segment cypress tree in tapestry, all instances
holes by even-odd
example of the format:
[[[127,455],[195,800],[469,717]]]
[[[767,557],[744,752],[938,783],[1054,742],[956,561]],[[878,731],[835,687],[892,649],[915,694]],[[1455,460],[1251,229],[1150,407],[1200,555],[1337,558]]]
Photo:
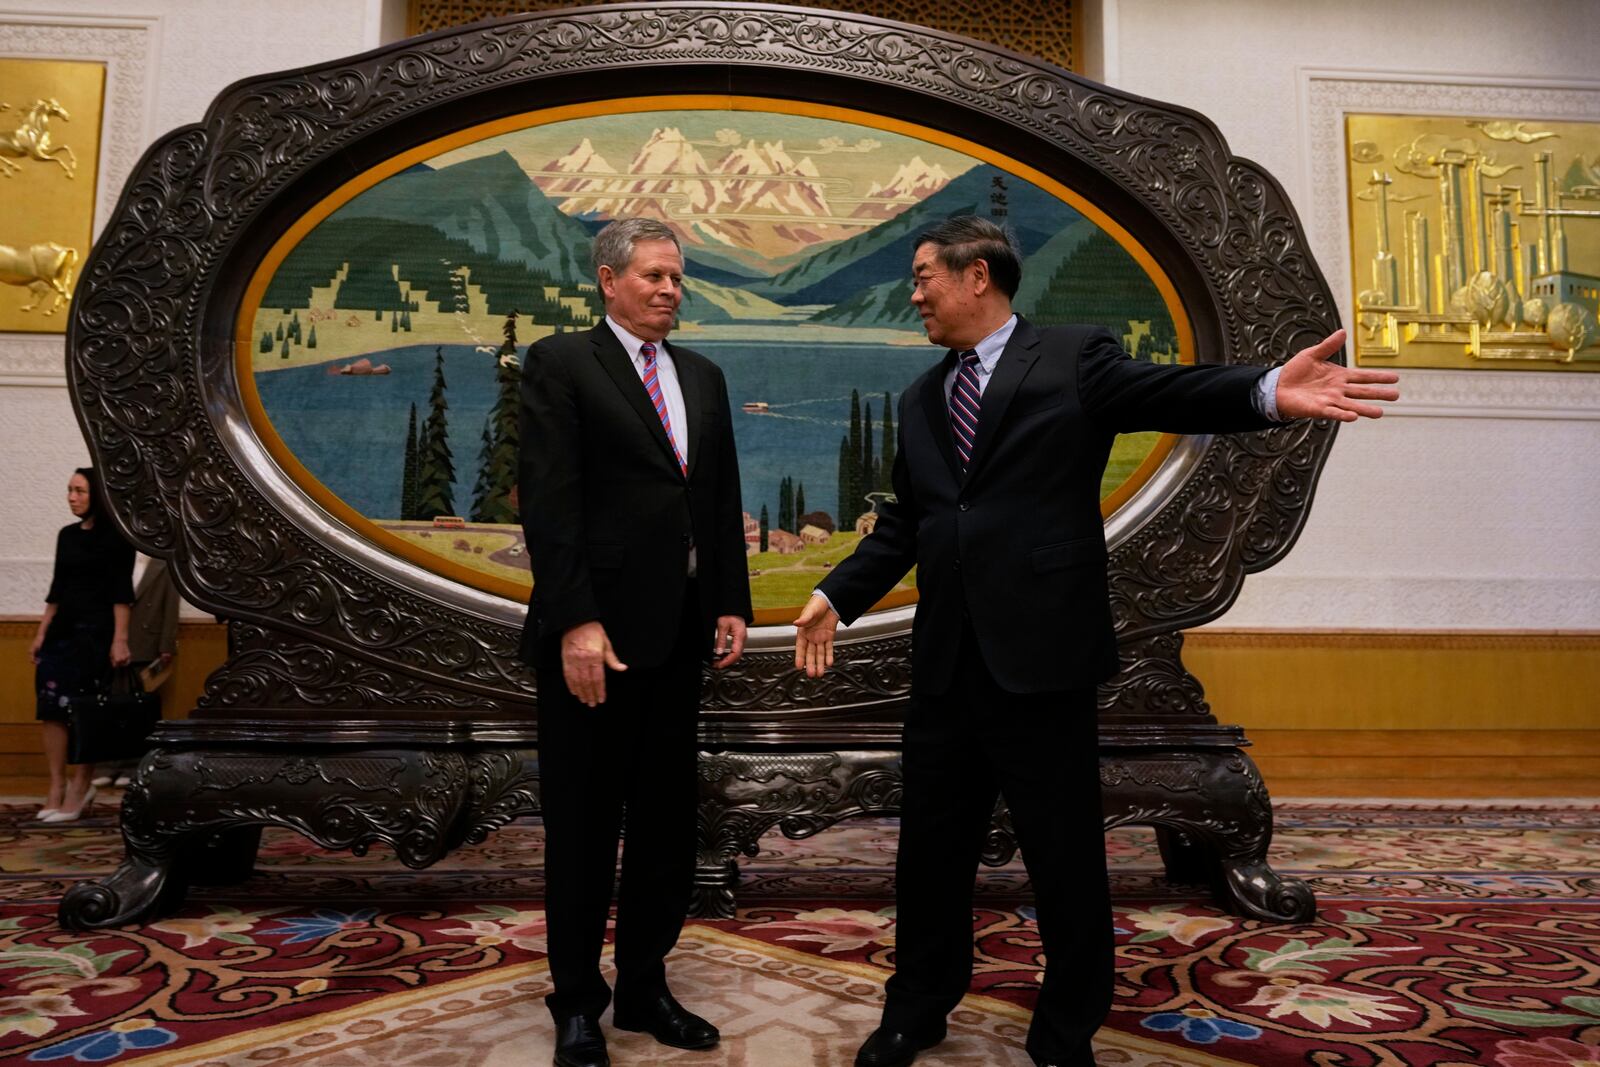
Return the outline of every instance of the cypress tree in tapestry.
[[[877,487],[877,471],[873,457],[873,431],[871,407],[869,403],[864,406],[863,419],[862,450],[860,472],[860,492],[858,496],[865,508],[864,496]]]
[[[862,504],[861,499],[865,489],[861,474],[862,440],[861,410],[859,392],[853,389],[851,396],[849,438],[849,461],[847,465],[848,482],[842,485],[842,500],[849,510],[848,517],[841,520],[853,524],[854,516],[860,513]]]
[[[429,414],[423,425],[419,451],[418,484],[418,518],[426,520],[454,513],[452,489],[455,478],[452,453],[448,440],[447,403],[442,350],[436,347],[436,362],[433,386],[429,398]]]
[[[877,487],[882,492],[892,492],[892,471],[896,454],[896,444],[891,396],[886,391],[884,400],[880,470]]]
[[[841,435],[838,466],[838,524],[841,529],[854,526],[854,519],[851,511],[849,487],[850,472],[854,466],[854,460],[849,450],[848,435]]]
[[[401,492],[400,520],[413,520],[417,518],[418,472],[418,463],[419,459],[416,404],[410,405],[410,412],[404,452],[404,461]]]

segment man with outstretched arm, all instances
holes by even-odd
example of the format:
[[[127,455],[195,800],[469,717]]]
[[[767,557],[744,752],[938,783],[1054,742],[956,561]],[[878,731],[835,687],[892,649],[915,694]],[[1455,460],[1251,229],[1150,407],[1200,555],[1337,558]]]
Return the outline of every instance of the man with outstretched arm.
[[[1294,418],[1375,419],[1398,394],[1394,373],[1349,369],[1329,361],[1345,343],[1342,329],[1275,368],[1158,365],[1131,360],[1108,331],[1092,326],[1036,327],[1010,309],[1021,275],[1021,260],[1007,232],[986,219],[951,218],[915,239],[912,298],[931,342],[950,351],[901,394],[892,501],[881,508],[874,531],[821,584],[797,620],[796,667],[817,678],[832,664],[835,627],[859,617],[916,565],[919,597],[913,631],[912,693],[904,730],[902,822],[897,864],[896,962],[880,1026],[857,1052],[856,1067],[904,1067],[945,1037],[945,1017],[967,991],[973,968],[971,909],[975,870],[997,794],[1005,797],[1035,897],[1046,967],[1026,1045],[1036,1065],[1092,1065],[1091,1038],[1108,1014],[1112,995],[1113,945],[1097,759],[1096,686],[1117,670],[1098,489],[1115,434],[1139,429],[1198,434],[1249,431]]]
[[[553,991],[546,1000],[557,1026],[556,1067],[606,1067],[609,1061],[599,1019],[613,996],[599,969],[623,814],[628,827],[617,899],[615,1027],[651,1033],[663,1045],[707,1049],[720,1040],[716,1027],[681,1007],[668,989],[663,960],[678,939],[690,900],[696,848],[696,723],[702,664],[729,668],[742,654],[751,613],[739,482],[727,391],[722,373],[709,359],[666,341],[682,298],[683,258],[674,232],[654,219],[615,220],[596,235],[592,257],[607,316],[590,331],[549,336],[531,346],[522,373],[519,499],[534,582],[522,654],[538,671],[541,800],[546,836],[546,912]]]

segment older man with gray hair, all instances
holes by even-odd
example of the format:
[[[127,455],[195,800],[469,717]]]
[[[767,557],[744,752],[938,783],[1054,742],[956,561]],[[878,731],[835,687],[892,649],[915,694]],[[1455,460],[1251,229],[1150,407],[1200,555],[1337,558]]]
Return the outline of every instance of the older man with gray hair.
[[[635,218],[612,221],[595,237],[593,259],[606,319],[587,332],[555,334],[531,345],[524,365],[521,394],[519,504],[535,583],[523,638],[523,658],[538,671],[541,793],[546,835],[546,906],[557,1067],[605,1067],[609,1062],[599,1019],[613,996],[598,966],[611,901],[620,829],[625,814],[628,833],[617,897],[615,1027],[645,1032],[673,1048],[708,1049],[719,1041],[717,1028],[677,1004],[666,983],[664,959],[677,940],[689,905],[696,846],[696,722],[702,664],[724,669],[740,659],[751,614],[739,480],[728,397],[722,372],[704,357],[666,341],[683,296],[683,257],[674,231],[656,220]]]

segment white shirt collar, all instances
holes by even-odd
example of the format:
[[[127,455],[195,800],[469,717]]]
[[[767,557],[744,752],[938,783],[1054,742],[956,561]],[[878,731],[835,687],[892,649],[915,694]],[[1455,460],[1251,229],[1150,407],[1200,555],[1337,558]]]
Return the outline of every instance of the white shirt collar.
[[[636,365],[642,365],[641,348],[646,342],[632,334],[608,314],[604,320],[612,330],[627,351],[631,361]],[[662,356],[667,354],[665,341],[654,342],[658,360]]]
[[[992,373],[1018,323],[1018,317],[1013,313],[999,328],[978,342],[973,348],[978,353],[982,374],[987,375]]]

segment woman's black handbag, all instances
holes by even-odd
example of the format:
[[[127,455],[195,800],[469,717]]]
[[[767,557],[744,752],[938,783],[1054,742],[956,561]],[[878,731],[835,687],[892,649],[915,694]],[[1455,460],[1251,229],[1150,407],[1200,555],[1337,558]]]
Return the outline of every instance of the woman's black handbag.
[[[79,764],[134,760],[143,756],[148,747],[147,737],[160,720],[160,697],[156,694],[145,691],[135,671],[130,668],[118,668],[112,672],[109,684],[92,692],[69,698],[67,709],[69,737],[68,744],[68,763]]]

